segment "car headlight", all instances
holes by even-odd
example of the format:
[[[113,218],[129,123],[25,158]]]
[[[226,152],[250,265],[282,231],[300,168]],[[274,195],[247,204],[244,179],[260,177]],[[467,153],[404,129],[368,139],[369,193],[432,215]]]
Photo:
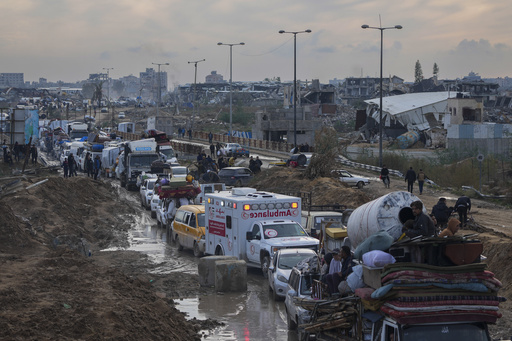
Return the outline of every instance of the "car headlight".
[[[288,281],[284,276],[280,275],[278,275],[277,278],[278,280],[284,283],[288,283]]]

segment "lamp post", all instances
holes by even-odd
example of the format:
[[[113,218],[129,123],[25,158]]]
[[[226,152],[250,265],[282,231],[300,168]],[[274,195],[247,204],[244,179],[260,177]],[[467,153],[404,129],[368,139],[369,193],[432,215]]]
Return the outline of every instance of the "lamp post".
[[[290,32],[282,30],[279,31],[280,34],[289,33],[294,35],[294,87],[293,98],[294,120],[294,147],[297,148],[297,129],[296,125],[297,121],[296,114],[297,90],[296,69],[296,38],[297,34],[302,33],[309,33],[313,32],[309,29],[302,31],[290,31]]]
[[[383,125],[382,121],[383,111],[382,105],[383,99],[383,34],[384,30],[389,29],[402,29],[402,25],[396,25],[393,27],[372,27],[366,24],[361,26],[364,29],[375,29],[380,30],[380,40],[381,44],[380,49],[380,87],[379,96],[380,100],[379,109],[380,110],[379,115],[379,167],[383,167]]]
[[[114,68],[110,67],[112,68],[103,68],[103,70],[107,70],[107,76],[108,86],[107,90],[108,104],[108,109],[110,113],[111,108],[110,107],[110,82],[109,71]],[[101,107],[100,109],[100,116],[101,114]],[[112,116],[112,120],[113,122],[113,118]]]
[[[194,64],[195,69],[194,84],[194,90],[193,101],[194,109],[193,122],[196,112],[196,107],[195,103],[196,97],[196,88],[197,70],[197,64],[200,62],[202,62],[206,60],[204,59],[196,61],[189,61],[188,64]]]
[[[217,45],[225,45],[230,47],[230,82],[229,80],[230,86],[230,121],[228,138],[228,142],[231,142],[232,138],[231,136],[232,134],[232,47],[238,45],[245,45],[245,43],[244,42],[238,43],[231,43],[233,44],[219,42]]]
[[[158,87],[157,102],[157,106],[156,115],[157,119],[159,115],[159,107],[161,99],[161,80],[160,69],[161,65],[169,65],[169,63],[151,63],[154,65],[158,65]]]

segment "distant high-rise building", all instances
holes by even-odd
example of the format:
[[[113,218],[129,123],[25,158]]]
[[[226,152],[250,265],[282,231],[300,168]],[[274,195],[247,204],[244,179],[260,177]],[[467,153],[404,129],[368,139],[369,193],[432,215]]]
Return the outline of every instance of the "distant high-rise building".
[[[161,94],[167,92],[168,81],[167,80],[167,72],[160,71],[160,80],[157,73],[153,68],[146,68],[146,71],[140,73],[140,78],[141,96],[145,98],[151,98],[154,100],[158,100],[158,88],[160,82],[160,88]]]
[[[0,86],[3,87],[23,87],[24,85],[24,74],[22,73],[0,73]]]
[[[217,74],[217,71],[211,71],[211,74],[206,76],[205,78],[205,82],[208,83],[224,83],[223,76],[219,74]]]

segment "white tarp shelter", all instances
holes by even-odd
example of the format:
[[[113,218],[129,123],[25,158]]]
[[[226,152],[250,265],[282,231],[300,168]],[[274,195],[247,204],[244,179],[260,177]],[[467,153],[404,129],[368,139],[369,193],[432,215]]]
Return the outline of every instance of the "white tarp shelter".
[[[423,131],[431,128],[426,115],[431,114],[438,122],[446,112],[448,98],[456,98],[458,92],[425,92],[423,93],[415,93],[386,97],[383,98],[383,116],[384,126],[390,126],[391,120],[397,121],[409,130]],[[368,104],[366,112],[368,117],[372,117],[376,122],[380,122],[379,117],[379,97],[364,101]]]

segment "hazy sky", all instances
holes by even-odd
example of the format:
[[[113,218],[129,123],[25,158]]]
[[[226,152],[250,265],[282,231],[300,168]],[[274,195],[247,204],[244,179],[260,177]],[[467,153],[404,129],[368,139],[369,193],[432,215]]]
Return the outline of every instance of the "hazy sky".
[[[187,61],[207,60],[198,64],[197,82],[204,82],[206,75],[215,70],[229,81],[229,46],[217,46],[217,42],[232,43],[245,42],[245,46],[233,46],[233,81],[256,81],[279,76],[283,80],[293,80],[293,34],[279,34],[278,30],[295,31],[311,29],[313,33],[297,35],[297,79],[318,79],[322,82],[353,76],[377,77],[379,72],[380,30],[361,29],[361,25],[379,26],[379,14],[384,27],[402,25],[403,30],[384,30],[384,76],[396,75],[408,81],[413,81],[415,61],[420,60],[425,78],[431,77],[434,61],[438,64],[441,78],[458,78],[474,71],[485,77],[511,76],[512,62],[512,35],[510,31],[510,19],[512,15],[512,0],[277,0],[184,0],[5,0],[0,3],[0,43],[1,49],[0,72],[24,72],[26,81],[37,81],[41,76],[53,82],[59,80],[72,82],[88,78],[88,74],[102,72],[104,68],[115,68],[109,72],[113,79],[132,74],[136,76],[154,63],[171,63],[160,70],[168,72],[170,86],[194,82],[194,66]]]

